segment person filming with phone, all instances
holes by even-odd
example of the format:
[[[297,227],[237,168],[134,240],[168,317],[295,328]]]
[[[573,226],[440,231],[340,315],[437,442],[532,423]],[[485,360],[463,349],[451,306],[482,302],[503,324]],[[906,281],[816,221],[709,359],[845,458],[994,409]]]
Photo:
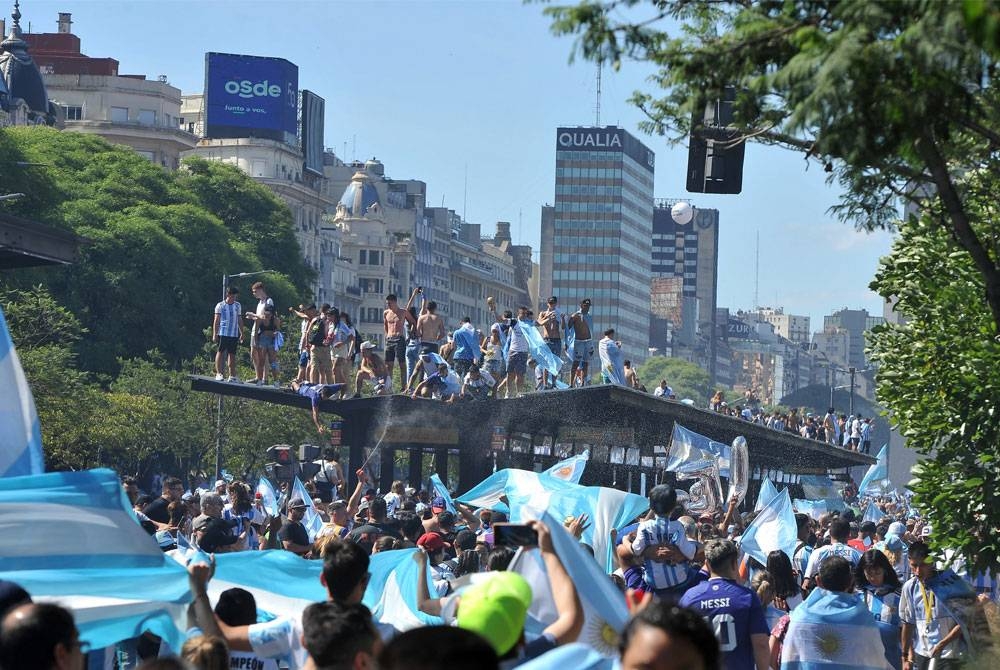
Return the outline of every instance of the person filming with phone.
[[[425,613],[444,617],[446,621],[480,634],[494,647],[501,661],[501,668],[511,668],[538,657],[558,646],[576,641],[583,627],[585,615],[573,582],[556,553],[548,527],[540,521],[532,521],[525,524],[493,524],[497,546],[515,544],[529,550],[540,551],[546,570],[557,613],[557,619],[543,630],[542,635],[529,642],[525,641],[524,626],[532,597],[530,585],[519,573],[499,571],[448,598],[431,598],[426,580],[417,580],[419,608]],[[414,556],[423,570],[428,562],[428,554],[419,550]]]

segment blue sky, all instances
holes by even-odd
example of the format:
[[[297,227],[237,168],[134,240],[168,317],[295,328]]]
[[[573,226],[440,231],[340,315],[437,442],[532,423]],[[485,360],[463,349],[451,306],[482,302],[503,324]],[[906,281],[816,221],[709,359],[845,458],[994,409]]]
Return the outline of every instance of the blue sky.
[[[517,2],[441,1],[377,2],[178,0],[22,0],[22,25],[34,32],[55,32],[57,12],[70,11],[85,54],[119,59],[121,74],[164,75],[186,93],[200,92],[204,82],[204,53],[215,51],[282,57],[299,65],[299,85],[326,98],[326,145],[348,159],[378,156],[390,177],[421,179],[427,183],[429,204],[451,207],[490,233],[496,220],[511,221],[515,239],[538,248],[540,206],[553,201],[556,126],[594,124],[596,66],[582,61],[568,63],[574,41],[552,36],[542,5]],[[747,151],[743,194],[732,196],[691,195],[693,205],[720,209],[719,306],[751,308],[754,294],[754,238],[760,231],[760,304],[784,306],[787,312],[812,316],[812,330],[822,329],[822,315],[846,306],[881,314],[882,301],[867,288],[880,257],[889,251],[891,238],[887,233],[865,234],[833,219],[825,210],[837,201],[838,190],[825,184],[825,173],[795,153],[752,145]],[[626,102],[632,91],[647,87],[648,67],[626,62],[619,73],[604,69],[601,122],[620,126],[639,136],[656,154],[655,197],[684,197],[685,148],[668,148],[662,139],[639,134],[640,113]]]

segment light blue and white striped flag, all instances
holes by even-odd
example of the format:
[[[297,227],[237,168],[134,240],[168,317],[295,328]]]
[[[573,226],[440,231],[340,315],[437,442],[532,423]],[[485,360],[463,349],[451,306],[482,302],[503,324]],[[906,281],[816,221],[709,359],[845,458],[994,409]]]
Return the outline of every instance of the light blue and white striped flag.
[[[616,667],[616,660],[600,653],[588,645],[580,642],[575,642],[566,645],[562,645],[517,667],[521,670],[550,670],[554,668],[572,668],[576,670],[611,670]]]
[[[176,651],[183,642],[184,614],[190,595],[186,570],[164,556],[154,539],[139,526],[114,471],[104,469],[78,472],[60,472],[20,477],[0,478],[0,528],[4,528],[4,540],[0,545],[0,579],[19,583],[37,601],[58,602],[72,611],[82,639],[97,649],[150,631],[162,638]]]
[[[440,497],[444,500],[446,510],[454,514],[458,514],[453,500],[447,488],[443,483],[438,474],[435,473],[430,476],[430,483],[435,493],[435,497]]]
[[[758,512],[764,508],[771,499],[778,495],[778,491],[769,478],[763,478],[755,506],[754,511]]]
[[[579,484],[590,456],[589,449],[582,454],[572,456],[557,463],[543,472],[543,474],[572,483]]]
[[[606,657],[615,657],[618,652],[616,641],[628,620],[628,611],[623,595],[613,584],[608,576],[562,525],[561,520],[547,513],[539,517],[549,527],[555,551],[575,587],[584,612],[584,624],[578,641]],[[538,622],[538,627],[542,628],[553,623],[557,615],[553,602],[552,594],[544,564],[537,548],[526,551],[522,550],[508,568],[523,575],[532,587],[533,601],[529,614]]]
[[[277,517],[279,513],[278,495],[273,486],[267,477],[261,476],[256,487],[256,493],[260,495],[261,503],[266,512],[272,517]]]
[[[740,540],[740,547],[745,554],[766,565],[768,554],[777,549],[785,552],[791,561],[797,541],[797,526],[787,488],[775,496],[769,501],[746,529]]]
[[[831,499],[840,497],[840,492],[831,478],[825,475],[800,475],[799,480],[801,485],[806,499],[810,500]]]
[[[44,469],[41,429],[32,394],[24,374],[7,326],[2,309],[0,309],[0,435],[4,436],[0,444],[0,476],[22,476],[43,473]]]
[[[889,670],[878,626],[863,600],[853,594],[833,592],[816,587],[805,601],[793,611],[782,649],[781,670]]]
[[[590,517],[591,525],[583,534],[582,541],[593,547],[599,566],[609,572],[614,569],[610,533],[612,529],[619,530],[648,509],[648,500],[640,496],[611,488],[582,486],[543,474],[517,469],[504,469],[493,474],[457,500],[473,506],[493,509],[502,496],[506,496],[510,509],[510,520],[515,523],[540,518],[546,511],[562,523],[563,519],[585,513]]]
[[[866,510],[862,519],[863,523],[869,521],[877,524],[880,521],[885,517],[885,513],[877,507],[874,502],[870,502]]]
[[[398,631],[404,631],[427,625],[440,625],[444,623],[441,618],[427,614],[419,610],[417,602],[417,580],[421,578],[418,564],[414,559],[414,555],[418,549],[403,549],[376,553],[372,555],[369,570],[371,576],[362,601],[372,612],[375,619],[384,624],[391,625]],[[428,592],[434,593],[429,569],[426,569],[422,576],[428,583]]]
[[[294,477],[292,492],[292,497],[299,497],[305,502],[306,506],[305,514],[302,521],[308,535],[310,543],[314,541],[323,524],[322,518],[316,508],[313,500],[298,477]]]
[[[814,500],[794,499],[793,503],[793,507],[796,511],[807,514],[811,517],[818,520],[825,512],[837,510],[842,511],[847,508],[842,499],[828,499]]]
[[[517,327],[524,336],[528,342],[530,355],[540,367],[548,371],[551,375],[558,377],[562,365],[562,361],[561,357],[553,353],[535,326],[531,322],[517,321]]]
[[[880,494],[890,489],[891,484],[888,478],[888,444],[884,444],[877,456],[877,462],[869,468],[864,477],[859,485],[859,494],[874,493]]]

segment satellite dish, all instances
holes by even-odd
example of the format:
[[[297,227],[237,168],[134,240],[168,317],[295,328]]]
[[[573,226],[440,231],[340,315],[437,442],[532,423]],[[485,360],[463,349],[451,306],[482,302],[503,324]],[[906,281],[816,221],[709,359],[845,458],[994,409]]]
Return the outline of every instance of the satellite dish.
[[[687,225],[693,218],[694,214],[694,210],[690,203],[684,201],[680,201],[673,205],[671,209],[671,216],[675,223],[679,225]]]

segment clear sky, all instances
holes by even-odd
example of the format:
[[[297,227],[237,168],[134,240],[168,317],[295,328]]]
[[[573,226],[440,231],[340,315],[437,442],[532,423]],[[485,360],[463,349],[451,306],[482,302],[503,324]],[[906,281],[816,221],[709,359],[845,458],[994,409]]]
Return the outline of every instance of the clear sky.
[[[85,54],[119,59],[121,74],[164,75],[185,93],[198,93],[204,86],[204,52],[214,51],[283,57],[299,65],[299,85],[326,98],[326,146],[345,159],[379,157],[389,177],[421,179],[427,183],[429,205],[447,205],[490,233],[496,220],[511,221],[515,241],[539,246],[540,207],[554,199],[555,128],[560,125],[591,125],[595,122],[596,66],[586,62],[569,63],[573,39],[553,37],[541,4],[520,2],[438,1],[366,2],[211,0],[22,0],[22,26],[36,32],[56,32],[57,11],[70,12]],[[892,238],[887,233],[865,234],[833,219],[826,211],[839,197],[816,164],[807,165],[800,154],[752,145],[746,156],[743,194],[732,196],[690,195],[693,205],[720,209],[719,305],[733,309],[753,307],[755,234],[760,236],[759,303],[812,317],[812,330],[822,329],[822,316],[842,307],[863,308],[881,316],[883,302],[867,288],[880,257],[888,252]],[[626,102],[633,90],[647,87],[648,66],[627,62],[619,73],[604,69],[600,123],[618,125],[638,136],[656,153],[655,197],[683,198],[686,152],[637,131],[641,113]],[[8,14],[13,0],[0,0]]]

